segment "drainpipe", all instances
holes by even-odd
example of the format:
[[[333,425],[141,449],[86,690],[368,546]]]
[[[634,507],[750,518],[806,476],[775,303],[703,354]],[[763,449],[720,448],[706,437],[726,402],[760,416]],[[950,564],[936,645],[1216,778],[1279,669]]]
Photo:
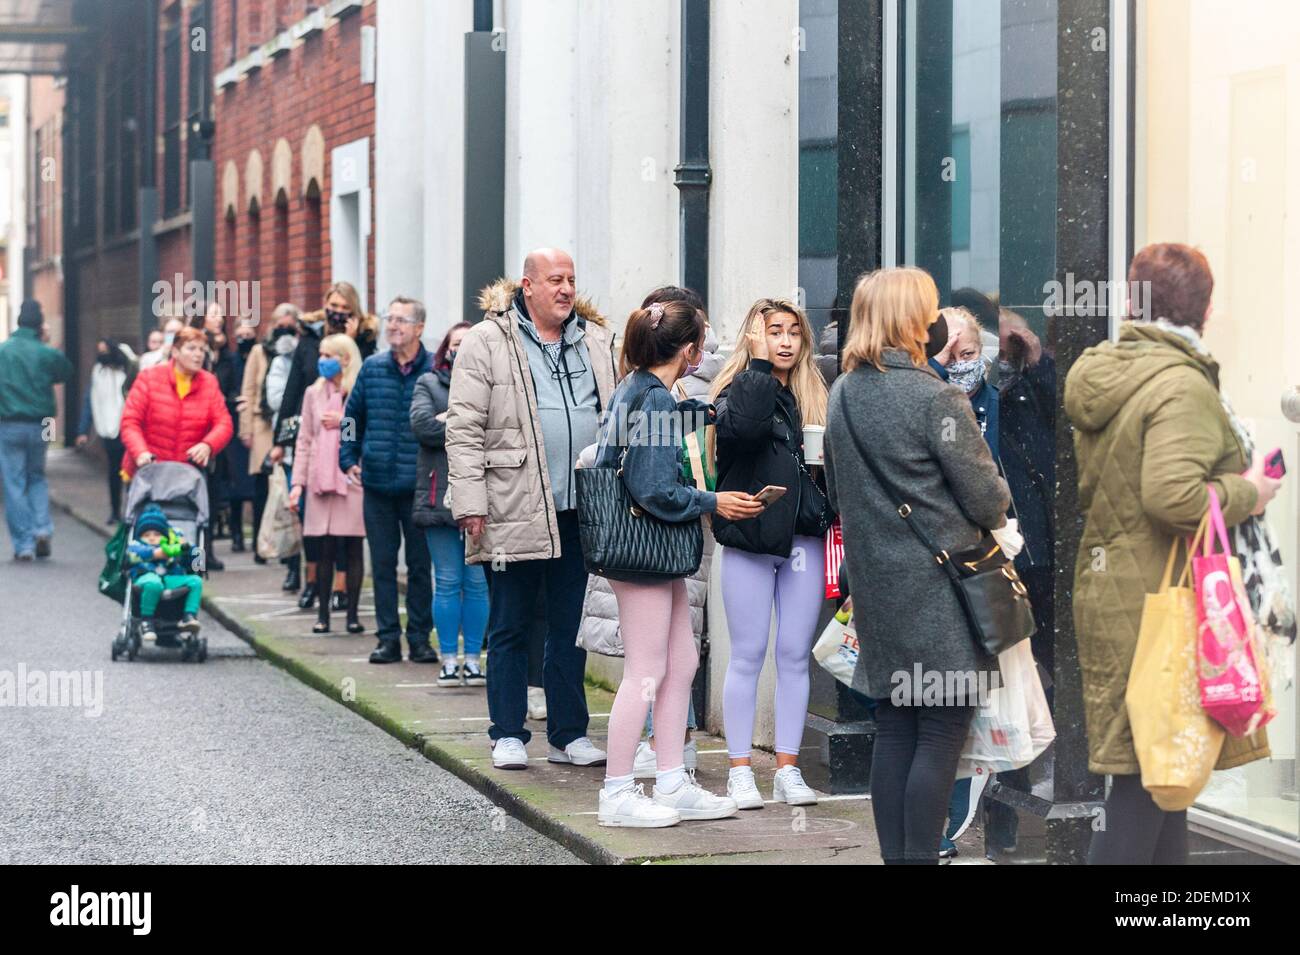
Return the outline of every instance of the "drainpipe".
[[[680,160],[674,171],[674,183],[679,190],[679,252],[683,285],[698,292],[708,306],[709,265],[709,188],[711,180],[709,161],[709,0],[681,0],[680,111]]]
[[[146,8],[143,90],[143,107],[141,113],[140,162],[140,182],[138,194],[137,226],[139,231],[138,282],[140,332],[143,341],[158,322],[152,307],[154,296],[153,289],[158,267],[157,242],[154,230],[158,209],[156,182],[156,119],[158,32],[158,0],[148,0]]]

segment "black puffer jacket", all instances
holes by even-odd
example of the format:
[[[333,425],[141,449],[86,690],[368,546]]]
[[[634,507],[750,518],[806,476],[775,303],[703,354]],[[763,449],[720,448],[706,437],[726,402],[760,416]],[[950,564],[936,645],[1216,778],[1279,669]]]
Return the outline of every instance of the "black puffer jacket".
[[[420,446],[417,463],[417,471],[413,510],[413,521],[418,527],[447,526],[455,527],[457,523],[450,510],[444,504],[448,485],[448,465],[445,444],[446,427],[445,420],[438,420],[438,415],[445,413],[448,407],[451,372],[450,367],[441,367],[424,374],[417,380],[410,408],[411,429]]]
[[[714,536],[720,544],[753,553],[787,557],[791,552],[794,535],[823,536],[834,517],[825,493],[824,478],[815,483],[802,465],[802,419],[793,393],[773,375],[771,362],[755,359],[722,392],[715,403],[717,410],[716,452],[718,471],[717,490],[755,493],[768,485],[787,487],[787,492],[757,517],[735,523],[715,514],[713,521]]]

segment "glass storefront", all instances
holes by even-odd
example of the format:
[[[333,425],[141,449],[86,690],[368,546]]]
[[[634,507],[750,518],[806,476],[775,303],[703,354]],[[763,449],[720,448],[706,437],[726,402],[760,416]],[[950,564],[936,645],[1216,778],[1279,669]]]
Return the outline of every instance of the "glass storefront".
[[[1300,7],[1291,0],[1254,0],[1247,6],[1231,0],[1144,0],[1137,4],[1132,202],[1134,250],[1154,241],[1181,241],[1201,248],[1216,274],[1212,315],[1206,329],[1206,343],[1221,365],[1221,388],[1264,452],[1281,447],[1291,474],[1266,514],[1284,561],[1286,580],[1295,596],[1300,548],[1300,402],[1293,396],[1300,383],[1300,301],[1290,295],[1287,278],[1300,273],[1300,193],[1289,170],[1300,166]],[[1300,839],[1300,803],[1297,799],[1296,744],[1299,715],[1295,682],[1296,644],[1275,646],[1274,688],[1279,713],[1267,729],[1274,758],[1215,775],[1198,803],[1205,825],[1229,830],[1239,823],[1284,841]]]

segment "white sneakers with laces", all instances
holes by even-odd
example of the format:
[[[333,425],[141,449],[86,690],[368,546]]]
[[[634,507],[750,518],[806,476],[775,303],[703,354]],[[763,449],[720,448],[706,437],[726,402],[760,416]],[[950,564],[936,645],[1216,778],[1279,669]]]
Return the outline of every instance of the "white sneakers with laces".
[[[815,791],[805,783],[797,766],[790,765],[778,769],[774,777],[773,786],[773,800],[795,806],[814,805],[819,802]]]
[[[527,768],[528,756],[523,742],[516,737],[503,737],[495,742],[492,749],[492,758],[494,769],[522,770]]]
[[[540,687],[528,687],[527,694],[527,711],[528,719],[541,722],[547,720],[547,709],[544,688]]]
[[[578,766],[593,766],[604,765],[606,761],[606,753],[597,747],[586,737],[581,737],[561,749],[552,745],[549,749],[548,761],[552,763],[567,764]]]
[[[659,803],[645,795],[643,784],[630,784],[610,795],[603,788],[599,794],[598,822],[601,826],[639,828],[657,828],[677,825],[683,817],[673,808]]]
[[[653,791],[653,800],[657,805],[674,810],[682,820],[709,820],[725,818],[736,814],[738,806],[735,800],[727,796],[719,796],[712,794],[696,783],[693,772],[687,772],[681,786],[671,793],[662,792],[657,785]]]
[[[728,796],[735,801],[739,809],[746,810],[761,809],[765,803],[757,785],[751,766],[743,766],[732,767],[729,773],[727,785]]]

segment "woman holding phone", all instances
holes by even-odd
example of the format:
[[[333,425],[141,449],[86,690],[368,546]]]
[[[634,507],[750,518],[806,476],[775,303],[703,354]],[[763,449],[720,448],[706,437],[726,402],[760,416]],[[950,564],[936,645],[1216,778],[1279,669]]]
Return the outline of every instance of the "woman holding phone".
[[[823,538],[834,518],[821,477],[813,477],[804,460],[803,434],[805,426],[825,426],[828,389],[815,365],[813,331],[804,313],[788,300],[760,299],[750,308],[733,354],[714,382],[712,393],[717,410],[716,456],[719,491],[747,491],[768,505],[758,517],[736,522],[715,514],[713,528],[716,540],[726,548],[721,561],[722,596],[732,643],[724,688],[724,720],[731,766],[727,791],[741,809],[757,809],[764,805],[750,764],[758,681],[765,657],[773,608],[777,615],[776,658],[775,748],[778,768],[773,784],[773,798],[794,805],[816,804],[817,796],[804,782],[797,766],[809,692],[808,660],[825,591]]]

